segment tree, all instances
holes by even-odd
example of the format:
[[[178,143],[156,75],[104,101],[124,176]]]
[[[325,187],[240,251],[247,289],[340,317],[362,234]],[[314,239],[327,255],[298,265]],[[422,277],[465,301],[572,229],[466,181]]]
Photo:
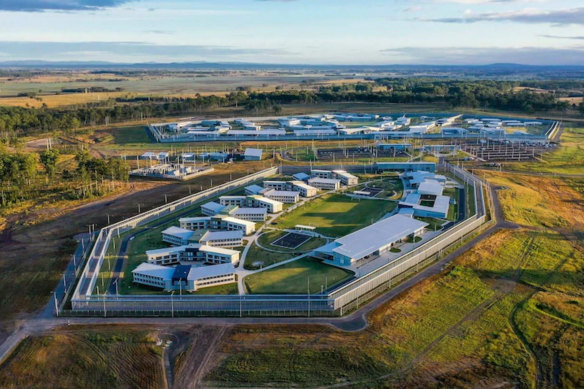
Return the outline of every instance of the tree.
[[[59,154],[58,150],[53,149],[49,149],[44,151],[40,154],[40,160],[44,167],[46,171],[49,178],[53,178],[56,172],[57,162]]]

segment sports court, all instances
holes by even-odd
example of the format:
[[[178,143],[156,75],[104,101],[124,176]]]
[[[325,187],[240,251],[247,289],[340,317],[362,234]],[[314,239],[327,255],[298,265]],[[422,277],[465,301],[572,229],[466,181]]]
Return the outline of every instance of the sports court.
[[[295,233],[287,233],[287,234],[275,240],[271,245],[276,246],[287,248],[294,249],[300,246],[310,239],[311,239],[311,236],[303,234]]]

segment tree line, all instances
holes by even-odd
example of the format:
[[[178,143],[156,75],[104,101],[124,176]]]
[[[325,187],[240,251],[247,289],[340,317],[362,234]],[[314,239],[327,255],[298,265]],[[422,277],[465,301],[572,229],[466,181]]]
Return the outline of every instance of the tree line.
[[[0,107],[0,140],[6,141],[20,134],[34,134],[57,130],[67,133],[83,126],[92,126],[134,120],[204,112],[219,107],[241,107],[249,112],[258,113],[263,112],[280,113],[283,105],[296,103],[309,104],[343,102],[401,103],[414,104],[443,103],[453,108],[461,107],[492,109],[526,112],[556,111],[570,109],[570,104],[564,101],[558,101],[556,92],[538,92],[527,89],[518,90],[522,83],[503,81],[467,81],[423,79],[381,78],[364,83],[324,86],[300,90],[277,90],[273,92],[255,92],[242,88],[225,96],[205,96],[197,95],[191,98],[138,96],[134,97],[124,97],[62,109],[9,107]]]
[[[11,151],[0,146],[0,207],[9,206],[27,200],[37,198],[44,193],[59,193],[60,197],[67,199],[82,199],[105,194],[112,186],[103,182],[125,181],[129,179],[129,165],[125,160],[113,158],[107,160],[92,157],[85,151],[79,151],[75,157],[77,165],[73,171],[65,170],[58,172],[58,159],[60,154],[57,149],[48,149],[39,153],[29,152]],[[39,164],[43,166],[43,170],[39,169]]]

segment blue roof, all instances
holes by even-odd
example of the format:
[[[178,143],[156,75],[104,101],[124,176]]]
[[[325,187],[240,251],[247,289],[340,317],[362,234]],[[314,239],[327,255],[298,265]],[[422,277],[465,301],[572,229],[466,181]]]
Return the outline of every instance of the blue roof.
[[[178,265],[175,269],[175,270],[172,277],[172,282],[176,281],[187,280],[191,267],[190,265]]]
[[[301,172],[293,175],[294,178],[302,181],[310,178],[310,176],[308,174]]]
[[[250,156],[259,157],[261,158],[263,151],[262,149],[248,148],[246,148],[245,151],[245,156]]]

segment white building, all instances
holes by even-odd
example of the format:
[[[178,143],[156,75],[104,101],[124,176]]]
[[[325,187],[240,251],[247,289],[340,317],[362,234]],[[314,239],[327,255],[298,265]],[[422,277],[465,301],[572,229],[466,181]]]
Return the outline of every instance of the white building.
[[[311,170],[311,175],[312,177],[325,178],[332,178],[333,176],[333,172],[329,170],[322,170],[315,169]]]
[[[215,215],[217,216],[205,217],[201,217],[183,218],[179,219],[180,227],[184,229],[195,230],[205,229],[235,231],[242,231],[245,235],[249,235],[255,232],[255,223],[248,221],[225,215]]]
[[[288,182],[284,181],[264,181],[263,184],[264,188],[269,189],[282,190],[286,190],[286,188],[288,184]]]
[[[298,191],[302,197],[304,197],[308,198],[316,196],[318,192],[318,188],[312,187],[314,186],[309,185],[302,181],[291,181],[289,184],[291,189],[295,191]]]
[[[340,180],[342,184],[346,185],[347,186],[357,185],[359,181],[357,177],[343,170],[335,170],[331,173],[333,173],[334,177]]]
[[[143,263],[132,271],[134,284],[135,283],[166,290],[182,290],[186,292],[193,292],[206,287],[214,286],[236,282],[235,269],[231,263],[209,266],[200,266],[180,265],[176,267],[170,267]]]
[[[257,195],[247,196],[247,204],[252,207],[258,207],[267,209],[269,213],[277,213],[282,211],[283,207],[283,203],[263,196]]]
[[[303,181],[307,181],[310,177],[308,174],[301,172],[293,175],[294,180]]]
[[[156,265],[148,263],[142,263],[137,268],[132,271],[133,278],[133,282],[151,287],[160,288],[166,290],[170,290],[172,287],[172,279],[175,269],[171,267]]]
[[[179,246],[188,244],[190,238],[193,236],[194,232],[191,230],[185,229],[178,227],[172,226],[162,231],[162,240],[167,243]]]
[[[396,244],[404,240],[409,237],[415,237],[423,234],[428,224],[406,216],[400,215],[394,215],[336,240],[316,250],[322,258],[338,266],[349,266],[363,259],[369,258],[373,256],[379,256],[387,252]]]
[[[396,120],[396,125],[405,126],[406,126],[410,125],[411,121],[411,118],[408,118],[404,116],[401,117],[397,119]]]
[[[450,207],[451,197],[443,195],[444,186],[447,180],[445,176],[437,175],[433,173],[420,171],[402,173],[401,177],[405,180],[406,188],[411,188],[415,189],[406,195],[405,199],[399,202],[400,214],[405,209],[410,209],[413,216],[423,217],[446,218]]]
[[[243,231],[206,231],[198,240],[200,244],[208,246],[221,247],[238,247],[243,245]]]
[[[238,208],[234,210],[234,212],[230,215],[238,219],[254,222],[263,222],[266,220],[268,211],[267,208],[255,208],[241,207],[243,208]]]
[[[213,216],[221,212],[227,206],[218,203],[216,202],[210,202],[203,204],[201,207],[201,211],[203,215],[209,216]]]
[[[296,191],[282,191],[271,189],[263,192],[263,196],[267,197],[267,198],[278,201],[282,203],[286,203],[293,204],[297,203],[299,201],[300,193]]]
[[[261,149],[250,148],[246,148],[244,154],[244,159],[247,161],[260,161],[262,158],[263,150]]]
[[[219,199],[221,205],[226,206],[234,205],[237,206],[244,206],[246,202],[247,196],[221,196]]]
[[[431,121],[433,122],[420,123],[422,124],[414,125],[409,127],[409,132],[412,133],[420,133],[422,134],[435,127],[436,127],[436,122]]]
[[[218,264],[223,263],[230,263],[237,265],[239,261],[239,251],[219,247],[215,247],[201,244],[190,244],[181,246],[146,251],[146,254],[148,263],[158,265],[175,265],[182,262],[197,261],[202,261],[206,263]]]
[[[189,290],[196,291],[202,288],[215,286],[232,283],[236,282],[235,267],[231,264],[221,264],[212,266],[192,267],[188,275]]]
[[[327,178],[321,178],[315,177],[308,180],[308,184],[313,187],[325,190],[336,190],[340,189],[341,180],[337,179]]]
[[[252,185],[245,187],[245,191],[246,195],[253,195],[260,194],[264,189],[263,187],[253,184],[255,185]]]

